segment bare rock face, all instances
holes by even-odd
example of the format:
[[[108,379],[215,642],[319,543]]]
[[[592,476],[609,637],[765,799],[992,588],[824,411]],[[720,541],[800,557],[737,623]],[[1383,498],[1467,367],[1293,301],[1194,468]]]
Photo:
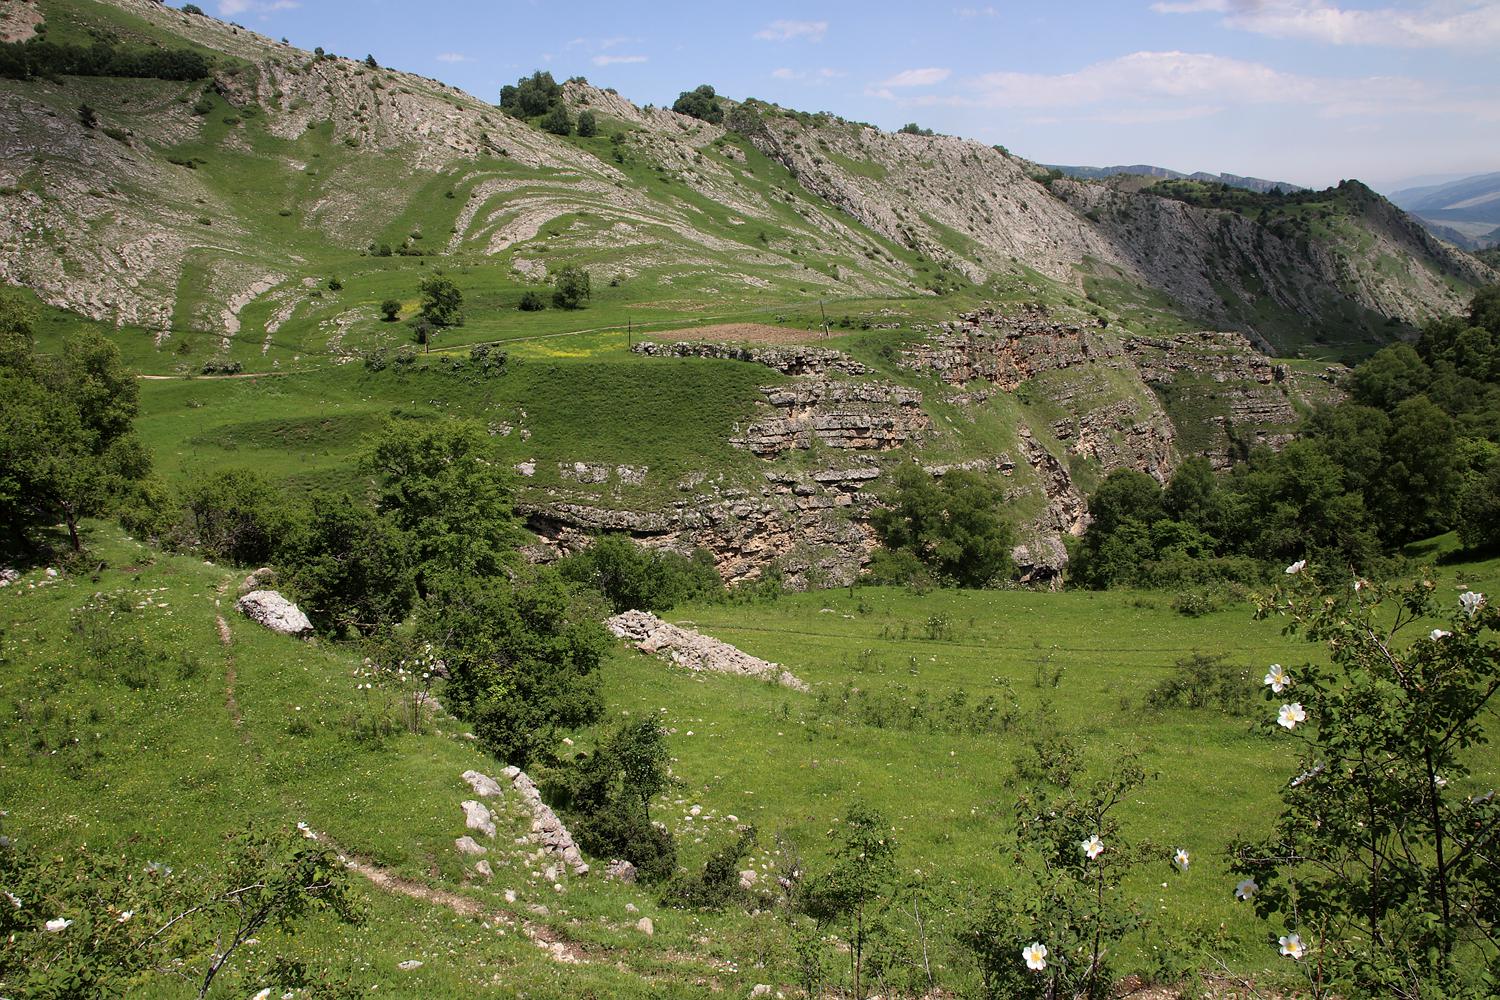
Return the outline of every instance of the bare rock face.
[[[273,631],[289,636],[306,637],[314,631],[311,622],[295,603],[291,602],[274,590],[258,590],[246,594],[236,602],[237,610],[251,620]]]
[[[697,357],[739,361],[759,364],[792,376],[823,375],[834,372],[852,376],[862,376],[869,373],[868,367],[838,350],[805,346],[754,348],[717,343],[677,342],[666,344],[643,342],[632,345],[633,353],[654,357]]]
[[[651,613],[631,610],[606,619],[605,626],[612,634],[635,644],[639,651],[649,654],[664,654],[675,663],[688,669],[762,678],[796,690],[808,691],[808,685],[778,665],[749,655],[729,644],[661,620]]]
[[[1120,359],[1123,352],[1117,343],[1102,335],[1103,326],[1096,320],[1085,322],[1055,318],[1046,305],[1036,304],[1010,310],[984,309],[962,315],[956,321],[942,323],[936,332],[903,353],[902,365],[916,371],[931,373],[951,385],[965,385],[974,381],[989,381],[1009,393],[1039,373]]]
[[[576,875],[586,875],[591,868],[584,860],[571,835],[552,809],[543,801],[535,785],[523,770],[509,765],[502,773],[509,779],[533,817],[532,824],[533,833],[544,847],[561,858]]]
[[[931,428],[931,420],[923,410],[921,391],[887,383],[808,380],[785,386],[766,387],[761,390],[775,415],[752,424],[742,436],[730,440],[732,444],[767,458],[791,449],[809,449],[815,441],[839,449],[888,451],[912,441]]]

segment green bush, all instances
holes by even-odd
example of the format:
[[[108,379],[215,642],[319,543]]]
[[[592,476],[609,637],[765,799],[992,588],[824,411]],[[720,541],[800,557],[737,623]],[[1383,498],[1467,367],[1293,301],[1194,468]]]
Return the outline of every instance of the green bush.
[[[928,568],[937,579],[959,586],[984,587],[1008,578],[1012,569],[1010,553],[1013,536],[1009,525],[1000,515],[1004,491],[987,477],[961,470],[951,471],[939,481],[914,464],[905,464],[896,471],[889,507],[875,512],[870,521],[887,550],[906,553]],[[880,569],[881,573],[909,569],[911,559],[889,560]]]
[[[367,507],[342,494],[323,493],[312,496],[307,517],[301,521],[282,546],[278,562],[300,606],[318,630],[337,637],[352,630],[366,636],[401,621],[411,607],[414,596],[411,562],[406,540],[394,526]]]
[[[243,566],[258,566],[271,560],[279,543],[296,519],[289,511],[287,498],[280,488],[263,476],[251,470],[232,469],[194,477],[183,491],[180,541],[216,561],[224,561]]]
[[[561,561],[557,567],[565,579],[588,586],[600,593],[615,611],[638,610],[661,612],[686,601],[722,598],[726,594],[712,555],[704,549],[697,549],[690,558],[671,551],[648,550],[632,541],[628,536],[615,534],[600,537],[588,548]]]
[[[519,311],[541,311],[545,309],[547,304],[546,299],[538,292],[534,290],[527,290],[521,295],[518,305]]]

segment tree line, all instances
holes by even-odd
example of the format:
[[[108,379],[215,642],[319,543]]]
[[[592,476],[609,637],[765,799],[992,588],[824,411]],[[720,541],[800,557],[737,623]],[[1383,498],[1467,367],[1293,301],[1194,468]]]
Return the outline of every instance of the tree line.
[[[0,77],[25,80],[41,77],[70,75],[81,76],[145,78],[182,81],[200,80],[212,76],[212,62],[204,55],[188,48],[125,48],[102,42],[92,44],[60,43],[35,38],[22,42],[0,43]]]

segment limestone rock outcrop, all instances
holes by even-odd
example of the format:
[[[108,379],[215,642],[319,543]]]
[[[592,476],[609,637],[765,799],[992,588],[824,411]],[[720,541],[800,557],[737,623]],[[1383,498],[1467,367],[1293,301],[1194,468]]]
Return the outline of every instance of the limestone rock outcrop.
[[[296,637],[306,637],[312,633],[313,627],[306,615],[293,603],[276,591],[266,590],[256,590],[241,596],[236,603],[237,610],[251,620],[275,632]]]
[[[532,831],[543,847],[560,857],[577,876],[587,875],[591,867],[584,860],[571,835],[552,809],[543,801],[537,788],[526,773],[513,766],[508,766],[502,772],[519,794],[525,806],[532,816]]]
[[[808,685],[781,666],[750,655],[729,644],[692,630],[668,623],[648,612],[633,610],[610,617],[604,625],[615,636],[633,643],[639,651],[649,654],[662,654],[678,665],[691,670],[721,673],[766,679],[799,691],[808,691]]]

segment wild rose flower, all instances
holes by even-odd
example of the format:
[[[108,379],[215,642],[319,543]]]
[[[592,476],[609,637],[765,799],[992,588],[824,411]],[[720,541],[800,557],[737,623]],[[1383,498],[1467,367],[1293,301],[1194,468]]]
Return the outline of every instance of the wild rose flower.
[[[1185,872],[1188,870],[1190,863],[1190,856],[1188,850],[1179,847],[1175,852],[1173,858],[1173,863],[1180,871]]]
[[[1258,892],[1259,888],[1258,884],[1252,879],[1247,878],[1238,883],[1235,889],[1235,896],[1237,900],[1246,901],[1250,899]]]
[[[1080,848],[1085,855],[1089,860],[1093,860],[1099,856],[1105,848],[1097,834],[1080,843]]]
[[[1280,693],[1287,687],[1291,686],[1291,678],[1280,664],[1271,664],[1263,683],[1270,686],[1275,693]]]
[[[1299,935],[1294,933],[1279,938],[1280,950],[1281,955],[1297,960],[1303,959],[1305,952],[1305,947]]]
[[[1287,566],[1284,572],[1287,575],[1296,575],[1301,573],[1305,570],[1307,563],[1305,559],[1301,559]]]
[[[1298,723],[1305,721],[1307,717],[1304,709],[1299,702],[1281,705],[1278,717],[1278,724],[1291,731]]]
[[[1023,949],[1022,956],[1030,970],[1041,971],[1046,968],[1046,957],[1049,951],[1044,944],[1034,942]]]

